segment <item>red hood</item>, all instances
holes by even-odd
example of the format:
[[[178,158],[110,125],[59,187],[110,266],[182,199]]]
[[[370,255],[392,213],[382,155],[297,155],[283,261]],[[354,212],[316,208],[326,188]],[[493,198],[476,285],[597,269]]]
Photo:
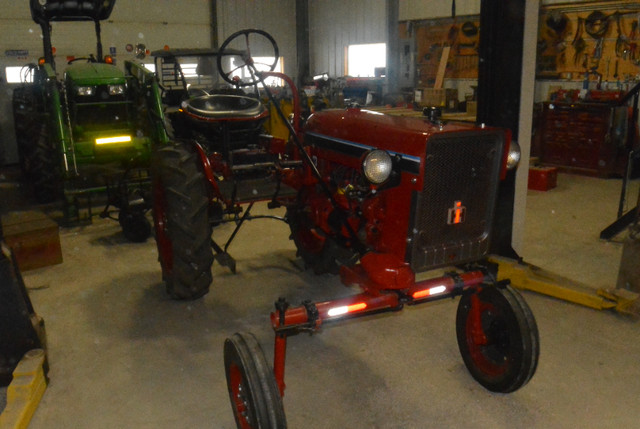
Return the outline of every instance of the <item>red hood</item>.
[[[357,108],[329,110],[321,111],[310,116],[304,128],[304,133],[312,133],[387,150],[420,157],[425,153],[425,144],[430,135],[437,133],[461,131],[475,128],[471,125],[456,123],[445,124],[441,127],[432,123],[427,118],[404,116],[395,116]]]

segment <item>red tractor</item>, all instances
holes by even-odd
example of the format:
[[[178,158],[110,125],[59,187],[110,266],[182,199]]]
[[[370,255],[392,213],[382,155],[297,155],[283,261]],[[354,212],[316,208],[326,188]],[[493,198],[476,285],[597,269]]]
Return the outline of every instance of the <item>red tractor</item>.
[[[286,75],[272,71],[275,63],[263,71],[250,52],[270,44],[275,59],[279,53],[273,38],[260,30],[243,30],[226,39],[217,56],[219,74],[237,88],[255,86],[272,76],[286,81],[292,93],[294,112],[291,121],[278,109],[278,114],[291,130],[289,142],[265,135],[262,126],[270,113],[258,99],[243,95],[209,93],[185,100],[170,118],[176,136],[175,143],[158,150],[154,162],[154,220],[161,265],[168,291],[174,298],[193,299],[206,294],[212,280],[211,267],[214,258],[235,271],[235,263],[226,250],[240,225],[251,217],[251,206],[257,201],[269,201],[269,207],[286,207],[286,220],[300,257],[316,273],[336,273],[346,286],[359,285],[361,292],[350,297],[292,307],[281,297],[270,319],[275,333],[274,365],[270,368],[255,337],[249,333],[236,333],[224,343],[224,358],[230,398],[238,428],[287,427],[282,404],[287,336],[317,330],[324,324],[460,295],[456,321],[457,339],[461,355],[473,378],[492,392],[513,392],[527,383],[536,371],[539,351],[537,324],[524,299],[505,281],[497,281],[497,267],[487,261],[500,182],[519,161],[519,149],[506,130],[443,122],[435,115],[420,117],[393,116],[354,107],[316,112],[302,123],[296,87]],[[212,227],[230,219],[238,225],[224,249],[212,240]],[[450,271],[430,278],[422,273],[445,266]],[[270,87],[263,85],[263,93],[273,101]],[[416,281],[416,274],[429,279]]]

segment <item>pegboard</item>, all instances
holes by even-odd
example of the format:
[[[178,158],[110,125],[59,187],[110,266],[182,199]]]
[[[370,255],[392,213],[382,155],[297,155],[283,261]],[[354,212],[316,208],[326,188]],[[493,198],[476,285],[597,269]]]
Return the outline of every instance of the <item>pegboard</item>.
[[[537,77],[551,79],[584,80],[586,72],[591,72],[590,80],[597,80],[597,75],[601,76],[602,81],[617,82],[633,80],[640,72],[640,3],[637,10],[629,9],[599,8],[588,11],[564,11],[558,8],[541,9],[539,25],[537,55]]]
[[[450,47],[443,78],[469,78],[474,79],[478,77],[479,16],[474,16],[451,19],[435,19],[406,22],[400,23],[400,39],[407,39],[414,38],[416,54],[415,60],[416,74],[415,87],[431,88],[435,85],[438,69],[444,48]]]

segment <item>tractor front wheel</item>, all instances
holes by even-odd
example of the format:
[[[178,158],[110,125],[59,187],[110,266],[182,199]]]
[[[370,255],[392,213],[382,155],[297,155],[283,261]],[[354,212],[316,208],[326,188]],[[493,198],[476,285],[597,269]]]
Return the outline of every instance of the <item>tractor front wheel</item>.
[[[224,362],[230,401],[233,409],[237,427],[241,429],[281,429],[287,426],[282,400],[273,372],[267,363],[263,351],[254,336],[249,333],[236,333],[230,338],[226,339],[224,347]]]
[[[154,154],[152,164],[153,188],[153,212],[155,235],[163,277],[169,295],[175,299],[196,299],[208,293],[212,278],[211,268],[213,256],[210,244],[212,230],[208,218],[208,200],[206,186],[199,159],[194,151],[189,148],[187,144],[173,144],[158,149]]]
[[[151,234],[151,227],[149,222],[145,215],[144,211],[140,210],[124,210],[121,209],[118,216],[118,220],[124,235],[129,241],[136,243],[141,243],[146,241]]]
[[[480,292],[463,295],[459,303],[456,320],[456,329],[459,348],[464,362],[474,379],[490,391],[504,393],[513,392],[526,384],[535,373],[539,354],[539,339],[537,327],[533,314],[520,294],[510,287],[486,286]]]

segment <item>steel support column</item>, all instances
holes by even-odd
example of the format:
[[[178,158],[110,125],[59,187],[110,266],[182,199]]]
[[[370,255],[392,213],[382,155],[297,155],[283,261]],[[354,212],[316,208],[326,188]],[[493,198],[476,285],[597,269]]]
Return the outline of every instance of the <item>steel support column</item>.
[[[522,79],[522,54],[524,35],[525,11],[525,0],[481,0],[478,87],[478,106],[477,121],[486,125],[507,128],[511,130],[514,139],[518,137],[521,87]],[[491,253],[513,258],[519,257],[511,245],[515,187],[515,171],[510,171],[500,187],[498,197],[498,204],[494,220]]]
[[[395,93],[399,91],[400,49],[400,44],[398,27],[399,17],[399,0],[386,0],[387,16],[387,49],[386,72],[388,89],[387,93]]]
[[[296,35],[297,73],[297,80],[296,84],[301,88],[306,80],[310,78],[310,60],[309,51],[310,47],[309,36],[309,13],[308,0],[296,0]]]
[[[211,30],[210,41],[212,49],[217,49],[219,44],[218,37],[218,27],[217,4],[217,0],[210,0],[210,24]]]

